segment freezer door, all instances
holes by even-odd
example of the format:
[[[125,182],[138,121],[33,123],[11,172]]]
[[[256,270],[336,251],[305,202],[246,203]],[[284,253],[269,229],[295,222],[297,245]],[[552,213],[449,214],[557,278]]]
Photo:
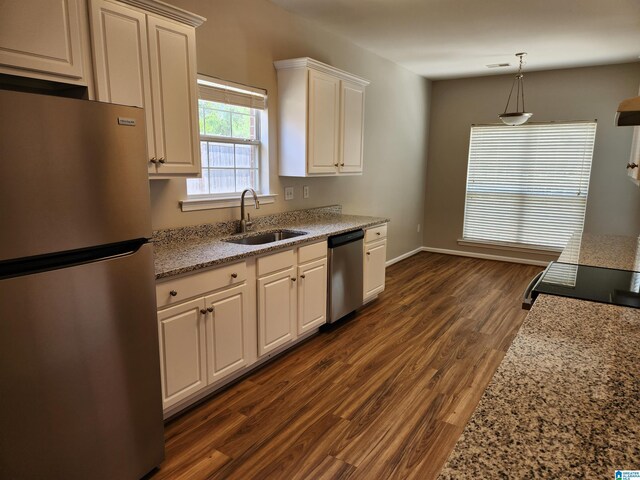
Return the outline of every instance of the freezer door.
[[[46,272],[0,280],[0,478],[31,479],[138,479],[163,460],[163,427],[152,246],[146,243],[136,253]]]
[[[148,182],[144,114],[142,109],[89,101],[10,91],[0,91],[0,261],[89,247],[151,236],[149,187]]]

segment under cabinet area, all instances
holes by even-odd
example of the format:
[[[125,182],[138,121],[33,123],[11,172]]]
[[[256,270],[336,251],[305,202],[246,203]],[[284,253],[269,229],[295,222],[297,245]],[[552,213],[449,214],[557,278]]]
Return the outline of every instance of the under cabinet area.
[[[200,155],[199,140],[195,27],[205,19],[193,15],[186,18],[187,24],[168,19],[119,2],[104,0],[90,0],[92,50],[95,69],[95,87],[97,100],[145,108],[146,113],[149,173],[151,177],[180,176],[198,176],[200,172]]]
[[[373,299],[384,290],[385,286],[386,264],[387,228],[386,224],[381,226],[370,228],[365,231],[364,245],[363,272],[363,285],[364,289],[363,294],[364,301],[367,302]]]
[[[309,58],[300,58],[274,62],[278,73],[279,127],[279,143],[280,175],[300,177],[313,176],[330,176],[363,173],[363,147],[365,87],[370,83],[364,79]]]

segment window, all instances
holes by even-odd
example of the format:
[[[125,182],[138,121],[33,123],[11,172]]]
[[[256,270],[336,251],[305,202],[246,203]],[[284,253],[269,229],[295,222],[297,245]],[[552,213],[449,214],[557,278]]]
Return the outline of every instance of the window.
[[[562,249],[573,232],[582,230],[584,220],[596,129],[596,122],[573,122],[567,123],[530,124],[516,127],[500,125],[475,126],[471,129],[463,235],[462,242],[493,244],[547,250]]]
[[[268,194],[268,166],[262,138],[266,138],[266,92],[261,90],[199,75],[199,117],[202,176],[196,179],[187,179],[187,193],[190,198],[183,203],[195,203],[199,200],[226,199],[238,196],[245,188],[252,188],[260,193]]]

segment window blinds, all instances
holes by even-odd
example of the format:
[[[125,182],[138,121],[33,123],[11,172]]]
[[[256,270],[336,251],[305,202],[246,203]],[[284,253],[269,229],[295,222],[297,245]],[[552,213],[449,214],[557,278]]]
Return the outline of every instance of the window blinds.
[[[205,100],[227,104],[263,110],[266,109],[266,91],[261,89],[246,86],[222,80],[209,77],[205,77],[201,75],[198,79],[199,98]]]
[[[596,122],[576,122],[568,123],[530,124],[516,127],[499,125],[475,126],[471,128],[463,236],[463,240],[552,249],[560,249],[564,246],[573,232],[582,230],[585,213],[596,129]]]

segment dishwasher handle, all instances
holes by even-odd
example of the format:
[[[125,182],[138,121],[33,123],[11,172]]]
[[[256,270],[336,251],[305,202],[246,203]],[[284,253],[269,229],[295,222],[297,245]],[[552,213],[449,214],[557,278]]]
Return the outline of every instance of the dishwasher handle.
[[[364,231],[361,229],[352,231],[345,233],[332,236],[328,237],[328,248],[334,248],[363,239],[364,237]]]

